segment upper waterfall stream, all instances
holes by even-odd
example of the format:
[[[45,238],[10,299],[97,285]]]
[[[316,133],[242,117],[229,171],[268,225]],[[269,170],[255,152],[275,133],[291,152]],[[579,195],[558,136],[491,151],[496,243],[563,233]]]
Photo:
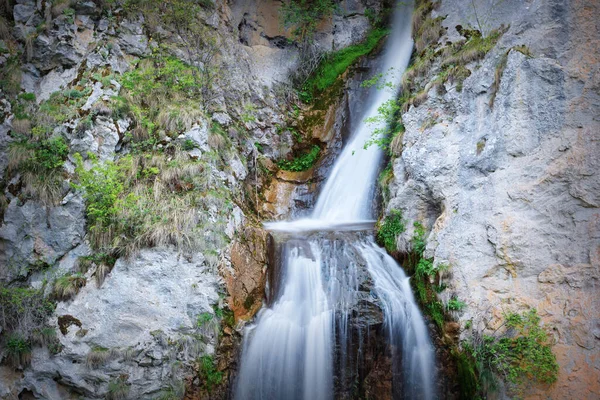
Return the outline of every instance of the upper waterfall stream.
[[[334,398],[336,387],[348,383],[348,365],[360,371],[360,363],[350,350],[359,339],[350,327],[351,311],[369,302],[376,303],[383,312],[383,328],[392,356],[393,398],[430,399],[436,398],[434,353],[423,318],[415,302],[407,277],[395,261],[374,242],[372,231],[373,223],[373,202],[376,177],[383,153],[377,146],[362,148],[375,127],[363,121],[377,114],[378,108],[398,94],[390,90],[377,90],[372,93],[359,127],[355,131],[336,162],[321,192],[311,218],[293,221],[264,224],[279,236],[280,258],[278,290],[270,304],[260,311],[254,324],[247,328],[240,368],[235,390],[235,399],[301,399],[310,400]],[[412,7],[402,7],[397,10],[381,62],[382,72],[390,71],[396,86],[409,61],[412,49],[410,26]],[[369,281],[373,289],[360,291],[360,286]]]

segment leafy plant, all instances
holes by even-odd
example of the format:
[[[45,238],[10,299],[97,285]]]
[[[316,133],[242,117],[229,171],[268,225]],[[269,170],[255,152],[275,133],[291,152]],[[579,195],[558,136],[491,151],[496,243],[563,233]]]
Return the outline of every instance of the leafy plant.
[[[205,355],[198,360],[199,364],[199,376],[205,389],[210,392],[217,385],[221,384],[223,377],[223,373],[217,370],[213,357],[209,355]]]
[[[377,235],[377,240],[385,247],[387,251],[391,253],[397,250],[396,245],[397,237],[406,229],[402,217],[402,212],[399,210],[391,210],[388,216],[387,216],[378,224]]]
[[[282,160],[277,163],[279,167],[283,170],[292,171],[297,172],[306,170],[311,168],[319,158],[320,152],[320,146],[314,145],[310,151],[290,161]]]
[[[55,307],[54,303],[45,298],[41,289],[25,288],[11,288],[0,286],[0,322],[4,332],[8,333],[12,333],[28,341],[34,331],[38,331],[46,328],[46,321],[49,315],[53,312]]]
[[[292,28],[292,33],[296,39],[302,42],[311,40],[318,24],[325,18],[329,17],[335,9],[335,5],[333,0],[290,0],[283,3],[280,9],[280,16],[284,26]]]
[[[456,298],[451,298],[448,302],[446,306],[448,310],[455,311],[461,311],[466,307],[466,303]]]
[[[549,335],[540,324],[540,318],[535,308],[523,313],[517,313],[511,312],[504,314],[504,323],[496,332],[494,336],[485,335],[472,343],[464,342],[463,347],[466,357],[471,357],[478,380],[471,378],[475,383],[470,383],[466,386],[476,386],[478,392],[485,396],[488,392],[496,389],[495,377],[499,377],[512,386],[508,387],[514,392],[519,392],[519,388],[527,382],[532,381],[549,384],[556,381],[559,368],[552,350],[552,342]],[[504,330],[502,334],[497,333],[502,327]]]
[[[10,364],[15,368],[24,367],[30,364],[31,358],[31,349],[30,345],[26,339],[18,335],[11,335],[6,342],[6,350],[9,358]]]

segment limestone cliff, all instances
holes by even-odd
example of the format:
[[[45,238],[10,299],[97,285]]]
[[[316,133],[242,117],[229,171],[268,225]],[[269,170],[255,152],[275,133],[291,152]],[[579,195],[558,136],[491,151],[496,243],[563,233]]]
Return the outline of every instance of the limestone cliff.
[[[391,144],[395,153],[391,161],[393,176],[385,184],[390,195],[387,210],[402,210],[407,228],[397,241],[400,253],[412,252],[417,221],[428,230],[424,257],[432,257],[434,266],[450,267],[439,275],[446,288],[438,296],[446,306],[452,298],[465,302],[467,306],[449,314],[460,323],[460,339],[467,340],[481,333],[491,334],[502,325],[505,313],[536,308],[547,331],[551,333],[560,370],[557,382],[550,386],[526,385],[525,394],[528,398],[572,398],[591,399],[600,396],[599,330],[600,318],[600,226],[599,125],[600,103],[599,91],[600,9],[595,1],[481,1],[469,2],[442,0],[427,13],[432,29],[415,32],[417,63],[407,73],[405,90],[413,90],[401,118],[406,130]],[[480,55],[464,54],[469,42],[452,58],[452,44],[471,38],[469,29],[482,30],[484,35],[500,35],[496,43]],[[447,322],[444,333],[451,335],[455,325]],[[423,63],[428,51],[438,52]]]

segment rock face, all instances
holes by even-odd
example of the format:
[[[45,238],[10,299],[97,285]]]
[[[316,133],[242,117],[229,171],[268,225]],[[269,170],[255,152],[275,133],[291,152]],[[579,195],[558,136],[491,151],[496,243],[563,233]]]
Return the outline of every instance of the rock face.
[[[211,326],[197,326],[198,317],[204,313],[214,314],[213,307],[219,304],[218,279],[214,272],[200,256],[187,259],[171,249],[144,250],[132,261],[119,260],[100,289],[91,280],[72,301],[59,303],[52,324],[56,327],[63,350],[58,355],[49,355],[46,349],[34,350],[31,370],[26,370],[21,381],[15,382],[19,387],[30,390],[37,398],[64,400],[61,388],[75,388],[87,398],[105,398],[109,384],[126,374],[129,385],[129,395],[133,398],[151,398],[168,387],[169,383],[183,378],[183,370],[172,369],[175,361],[188,362],[205,353],[214,353],[218,332]],[[204,342],[196,343],[195,335],[201,335]],[[177,275],[176,281],[169,278]]]
[[[455,295],[469,305],[457,318],[462,323],[472,320],[473,330],[485,332],[497,326],[504,312],[536,308],[556,341],[554,348],[560,368],[557,382],[549,388],[528,389],[532,398],[595,398],[600,396],[599,370],[600,278],[600,151],[599,132],[600,32],[596,22],[600,15],[600,5],[582,1],[533,1],[529,2],[504,2],[495,9],[480,9],[494,28],[501,23],[510,23],[510,28],[482,61],[468,64],[471,74],[464,82],[462,91],[447,83],[442,94],[433,89],[428,91],[428,100],[402,115],[406,130],[402,142],[402,154],[393,161],[394,179],[390,186],[391,198],[387,209],[401,209],[407,222],[407,232],[398,238],[399,250],[408,252],[413,234],[412,222],[420,221],[431,230],[427,243],[426,256],[434,258],[434,263],[451,265],[450,276],[445,279],[448,289],[441,296],[444,301]],[[474,25],[466,3],[444,0],[436,13],[447,17],[442,24],[449,30],[441,41],[458,39],[457,25]],[[490,104],[496,68],[506,53],[506,63],[494,101]],[[518,45],[528,46],[531,56],[513,49]],[[465,328],[461,334],[465,339],[473,332]]]

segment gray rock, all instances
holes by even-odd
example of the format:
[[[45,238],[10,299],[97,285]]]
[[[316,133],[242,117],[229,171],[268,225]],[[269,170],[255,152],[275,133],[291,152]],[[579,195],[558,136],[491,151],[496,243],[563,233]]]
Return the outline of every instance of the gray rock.
[[[62,90],[68,86],[77,76],[77,68],[72,68],[63,70],[57,69],[52,70],[41,79],[37,85],[35,92],[38,103],[48,99],[52,93]]]
[[[19,199],[13,198],[4,214],[4,222],[0,229],[0,264],[14,268],[0,268],[0,281],[10,281],[27,272],[25,268],[30,264],[40,260],[51,265],[73,248],[81,243],[85,234],[84,203],[80,195],[69,197],[65,204],[48,209],[35,202],[29,201],[19,206]]]
[[[119,36],[119,43],[125,53],[137,56],[145,56],[149,51],[147,38],[143,31],[141,20],[133,21],[125,20],[119,27],[124,31]]]
[[[138,257],[130,261],[119,259],[100,289],[90,281],[73,301],[57,304],[56,316],[70,315],[81,321],[81,329],[73,324],[66,335],[58,334],[64,349],[59,356],[50,357],[45,350],[34,351],[32,365],[21,382],[17,382],[16,386],[33,388],[35,394],[46,399],[63,399],[58,395],[61,386],[51,379],[59,377],[61,383],[84,394],[84,398],[103,398],[110,381],[123,374],[127,374],[131,398],[152,398],[172,376],[172,367],[177,360],[187,364],[200,355],[215,351],[217,336],[210,330],[200,332],[208,345],[199,343],[189,335],[200,333],[196,324],[198,315],[205,312],[213,312],[212,306],[219,301],[217,277],[208,270],[201,257],[187,259],[169,249],[142,250]],[[97,347],[109,349],[108,360],[97,368],[89,368],[84,365],[88,352]],[[126,348],[131,355],[131,362],[124,356]],[[85,335],[77,334],[80,329],[88,330]]]
[[[13,16],[16,23],[26,23],[36,11],[35,3],[33,4],[16,4],[13,9]]]
[[[194,125],[191,130],[185,133],[185,138],[192,140],[198,147],[201,151],[205,152],[210,150],[208,143],[208,128],[206,124],[202,122],[202,126]]]

